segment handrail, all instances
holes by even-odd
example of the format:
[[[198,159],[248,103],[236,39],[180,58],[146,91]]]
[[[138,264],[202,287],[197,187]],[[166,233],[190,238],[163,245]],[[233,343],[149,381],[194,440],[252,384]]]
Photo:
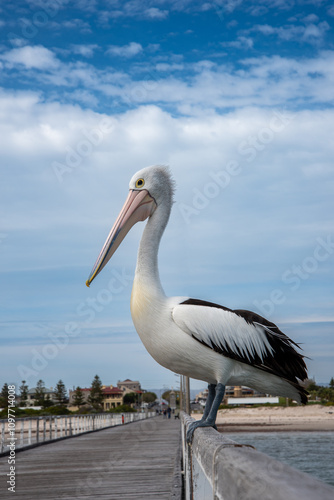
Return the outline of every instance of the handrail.
[[[157,412],[133,413],[120,414],[110,413],[94,414],[72,415],[54,415],[35,417],[16,418],[14,423],[9,423],[7,419],[0,419],[1,438],[0,441],[0,456],[9,454],[9,444],[14,443],[16,451],[25,448],[48,442],[75,436],[80,434],[94,431],[113,426],[125,424],[155,416]]]
[[[209,498],[227,500],[257,500],[261,498],[268,500],[334,500],[334,489],[312,477],[278,461],[256,450],[248,445],[238,444],[219,433],[212,428],[198,428],[194,433],[192,444],[187,444],[185,438],[187,428],[194,419],[182,411],[181,415],[182,427],[183,457],[185,481],[185,500],[201,500]]]

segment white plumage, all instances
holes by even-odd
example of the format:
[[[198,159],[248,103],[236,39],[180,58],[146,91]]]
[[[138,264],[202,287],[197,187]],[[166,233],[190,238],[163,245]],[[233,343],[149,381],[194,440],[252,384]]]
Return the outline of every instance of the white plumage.
[[[235,353],[239,352],[241,356],[251,362],[252,358],[255,354],[263,360],[265,354],[272,354],[273,349],[266,337],[264,328],[258,324],[247,324],[245,320],[234,313],[217,308],[209,307],[200,307],[192,305],[175,306],[172,312],[173,319],[182,330],[212,348],[216,345],[226,349],[230,349]]]
[[[173,200],[174,185],[167,167],[154,166],[143,169],[131,178],[129,195],[112,229],[87,281],[87,287],[107,263],[129,230],[137,221],[148,218],[139,247],[137,263],[131,298],[131,314],[136,329],[147,350],[158,363],[174,372],[205,381],[209,384],[209,396],[203,418],[196,426],[214,425],[216,414],[224,393],[225,385],[246,385],[259,391],[292,398],[304,403],[307,399],[305,390],[299,383],[307,377],[304,359],[295,349],[296,344],[279,330],[277,326],[256,314],[245,310],[231,310],[223,306],[186,297],[166,297],[160,282],[157,257],[160,240],[168,221]],[[187,437],[191,440],[194,425]]]

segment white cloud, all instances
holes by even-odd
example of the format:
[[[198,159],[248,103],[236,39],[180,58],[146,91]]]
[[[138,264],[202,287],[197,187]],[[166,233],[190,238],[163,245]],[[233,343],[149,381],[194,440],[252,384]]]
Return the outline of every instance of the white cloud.
[[[242,0],[227,0],[224,2],[217,2],[217,4],[224,8],[228,13],[231,13],[242,4]]]
[[[325,34],[330,28],[329,24],[325,21],[315,24],[317,16],[313,15],[310,15],[303,19],[305,24],[301,25],[296,25],[294,24],[276,27],[266,24],[253,26],[250,30],[244,30],[245,35],[252,32],[259,32],[266,36],[275,35],[282,40],[287,41],[295,40],[299,42],[314,43],[319,43],[323,41]]]
[[[109,48],[106,52],[106,54],[117,56],[121,57],[130,58],[140,53],[143,49],[141,44],[134,42],[130,42],[129,44],[122,46],[113,45],[109,47]]]
[[[223,42],[220,44],[224,47],[232,47],[240,49],[252,49],[254,44],[253,41],[250,37],[241,36],[240,34],[237,39],[232,41],[227,42]]]
[[[156,70],[159,71],[166,72],[181,71],[184,69],[184,65],[183,64],[171,63],[173,64],[167,63],[158,63],[156,66]]]
[[[152,52],[153,53],[157,52],[160,48],[160,44],[148,44],[147,49],[148,52]]]
[[[72,102],[72,100],[83,104],[92,108],[97,107],[99,103],[97,98],[94,93],[84,90],[77,89],[72,92],[70,92],[66,93],[66,95]]]
[[[317,15],[313,14],[309,14],[309,15],[303,18],[302,21],[306,23],[315,23],[319,21],[319,17]]]
[[[51,70],[57,69],[60,63],[57,59],[52,51],[42,46],[23,46],[25,47],[16,48],[4,53],[0,55],[0,59],[8,63],[10,66],[21,65],[28,69]]]
[[[250,7],[249,11],[252,16],[261,16],[267,14],[268,10],[268,8],[263,6],[257,5]]]
[[[98,49],[98,45],[94,44],[88,44],[84,45],[78,44],[73,44],[71,47],[72,52],[76,54],[82,55],[83,57],[87,57],[89,58],[93,56],[96,49]]]
[[[259,194],[265,184],[287,181],[297,197],[310,203],[303,216],[308,222],[307,212],[313,212],[312,199],[317,199],[317,187],[321,187],[323,204],[331,189],[330,180],[333,150],[330,124],[333,117],[333,111],[298,112],[284,127],[284,112],[276,116],[272,110],[264,110],[254,107],[228,113],[223,115],[203,113],[193,117],[174,117],[155,106],[147,106],[110,117],[109,131],[101,135],[98,131],[105,116],[88,110],[82,110],[77,106],[62,106],[56,103],[43,103],[35,93],[3,93],[0,102],[1,113],[0,117],[2,142],[1,151],[2,157],[12,157],[12,164],[19,166],[22,175],[28,168],[31,191],[25,182],[16,186],[21,189],[20,197],[33,207],[37,201],[33,195],[35,190],[45,192],[49,201],[53,219],[56,224],[66,215],[66,208],[59,207],[53,214],[52,197],[56,203],[59,189],[74,195],[73,203],[79,203],[80,192],[86,181],[90,186],[90,197],[97,197],[101,189],[106,195],[104,203],[108,201],[109,182],[116,173],[127,188],[127,178],[135,168],[152,163],[170,163],[175,172],[181,192],[178,201],[191,199],[192,188],[209,181],[208,168],[214,171],[224,168],[229,160],[237,159],[243,166],[243,173],[237,176],[228,189],[222,190],[236,210],[237,200],[232,200],[233,187],[249,185],[249,198]],[[52,166],[53,161],[65,163],[68,148],[78,152],[82,160],[78,166],[70,168],[63,176],[63,182],[60,186]],[[294,184],[296,177],[302,183],[311,182],[313,193],[300,191]],[[91,153],[80,154],[81,141],[92,141]],[[51,223],[48,213],[40,214],[38,221],[42,227],[48,227]],[[289,212],[289,206],[282,207],[280,213],[274,214],[278,219]],[[92,181],[95,176],[106,179],[104,185],[97,185]],[[7,172],[8,179],[18,179],[16,169]],[[6,230],[17,227],[15,220],[7,220]],[[257,150],[251,143],[252,137],[257,137],[261,147]],[[272,134],[262,130],[270,128],[271,121],[275,122]],[[81,221],[81,209],[71,216]],[[78,182],[83,183],[79,191],[71,192]],[[309,230],[314,233],[322,227],[315,224]],[[284,226],[279,227],[275,223],[275,230],[282,231]],[[187,177],[192,169],[191,182]],[[210,206],[202,215],[211,212]],[[87,224],[93,224],[93,219],[89,218]],[[256,152],[256,161],[250,160]],[[218,197],[217,202],[222,202],[222,198]],[[272,166],[266,165],[269,159]],[[86,202],[84,196],[80,203]]]
[[[325,21],[323,21],[317,25],[313,24],[310,24],[306,27],[302,37],[304,41],[311,43],[314,41],[319,41],[323,39],[324,35],[330,28],[329,24]]]
[[[162,19],[166,19],[168,16],[168,10],[162,10],[155,7],[153,7],[146,9],[144,12],[144,14],[147,18],[160,20]]]
[[[105,99],[115,100],[130,108],[139,104],[157,104],[174,108],[181,113],[190,114],[199,109],[215,109],[254,105],[261,106],[277,106],[293,101],[294,106],[301,106],[305,103],[332,103],[334,51],[321,51],[317,57],[296,59],[278,56],[248,58],[238,61],[239,68],[207,60],[189,63],[170,58],[165,60],[156,58],[157,62],[132,65],[130,71],[110,71],[110,68],[99,69],[84,61],[64,62],[59,60],[52,51],[40,46],[26,46],[6,52],[0,56],[0,60],[11,69],[8,78],[12,79],[14,70],[18,78],[27,75],[27,71],[38,69],[39,71],[30,71],[29,76],[46,89],[52,85],[53,97],[63,100],[70,95],[73,87],[83,99],[90,98],[92,103],[105,103]],[[127,45],[111,47],[108,52],[118,56],[129,58],[142,52],[142,46],[134,41]],[[3,78],[7,77],[5,68]]]
[[[91,27],[90,26],[87,22],[77,18],[71,18],[73,19],[62,21],[64,22],[60,26],[71,30],[74,29],[78,29],[81,33],[85,34],[89,34],[92,33]]]
[[[257,31],[265,35],[270,35],[275,33],[275,28],[267,24],[263,24],[265,25],[255,25],[252,29],[252,31]]]
[[[147,19],[155,21],[155,20],[159,21],[167,18],[169,14],[169,10],[168,9],[173,8],[173,2],[166,0],[160,1],[161,7],[166,6],[166,9],[159,8],[153,0],[148,0],[144,1],[140,0],[133,0],[125,2],[115,2],[113,8],[106,11],[101,11],[99,14],[100,23],[107,23],[110,19],[114,18],[116,19],[122,17],[135,17],[138,19]],[[183,10],[182,2],[179,0],[176,4],[178,10]]]

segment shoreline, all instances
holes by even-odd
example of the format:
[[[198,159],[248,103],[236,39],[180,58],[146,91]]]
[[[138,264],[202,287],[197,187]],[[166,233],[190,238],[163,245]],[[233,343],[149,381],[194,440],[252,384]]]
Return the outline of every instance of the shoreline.
[[[259,432],[265,433],[268,432],[334,432],[333,426],[327,426],[323,427],[315,426],[314,424],[310,425],[306,424],[304,425],[300,424],[292,425],[287,424],[283,425],[257,424],[217,424],[217,428],[218,432],[226,434],[231,433]]]
[[[224,409],[219,411],[217,416],[216,423],[218,431],[225,434],[243,432],[334,432],[334,406],[308,405],[310,406],[280,407],[259,407],[255,408],[247,407],[240,407]],[[200,414],[191,415],[196,419],[202,418]]]

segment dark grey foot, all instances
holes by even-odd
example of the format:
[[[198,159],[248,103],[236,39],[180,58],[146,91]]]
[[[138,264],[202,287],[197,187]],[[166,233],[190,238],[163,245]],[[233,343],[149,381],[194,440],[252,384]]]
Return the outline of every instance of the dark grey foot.
[[[192,422],[189,426],[187,430],[186,436],[186,440],[189,445],[192,441],[194,432],[196,428],[201,427],[212,427],[217,430],[216,424],[205,421],[199,420],[201,421]]]

